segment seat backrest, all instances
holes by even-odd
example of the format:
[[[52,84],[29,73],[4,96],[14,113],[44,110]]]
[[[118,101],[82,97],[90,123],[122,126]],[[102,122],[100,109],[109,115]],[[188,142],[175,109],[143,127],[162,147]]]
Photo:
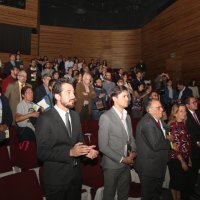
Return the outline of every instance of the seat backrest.
[[[9,155],[8,150],[6,146],[1,146],[0,149],[0,173],[9,172],[7,171],[12,171],[12,165]]]
[[[27,147],[25,148],[20,148],[19,144],[11,145],[10,148],[11,161],[13,165],[21,168],[22,169],[30,169],[35,168],[39,166],[38,164],[37,157],[37,152],[36,143],[34,142],[29,142]]]
[[[9,143],[10,145],[14,144],[18,144],[18,139],[16,130],[16,126],[12,125],[9,129],[9,135],[10,135],[9,139]]]
[[[91,120],[87,120],[85,121],[81,124],[83,133],[85,133],[90,132],[88,133],[93,132],[98,132],[99,127],[98,122],[97,120],[89,119]]]
[[[31,170],[27,170],[27,171],[22,172],[6,176],[7,177],[0,178],[1,198],[3,200],[41,200],[43,199],[42,194],[42,192],[37,179],[35,172]]]
[[[132,125],[132,129],[134,138],[136,137],[136,130],[137,124],[139,121],[139,119],[132,118],[131,121]]]
[[[93,188],[98,188],[103,186],[103,173],[100,164],[101,160],[101,156],[97,156],[99,157],[93,160],[88,159],[85,163],[82,163],[81,168],[82,172],[83,184],[89,186]]]

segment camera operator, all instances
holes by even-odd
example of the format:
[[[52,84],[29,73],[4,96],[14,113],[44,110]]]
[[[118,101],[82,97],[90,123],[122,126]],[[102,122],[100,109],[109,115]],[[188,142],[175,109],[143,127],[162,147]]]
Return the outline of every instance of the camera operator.
[[[154,88],[161,96],[164,92],[164,90],[166,86],[167,80],[170,79],[169,75],[166,73],[162,73],[158,75],[154,81]]]

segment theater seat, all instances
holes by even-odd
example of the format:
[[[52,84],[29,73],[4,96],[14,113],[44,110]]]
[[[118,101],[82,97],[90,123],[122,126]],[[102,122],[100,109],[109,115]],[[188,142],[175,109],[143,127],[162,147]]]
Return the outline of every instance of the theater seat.
[[[98,132],[99,127],[98,122],[99,121],[91,119],[86,121],[85,121],[81,124],[83,133],[85,133],[90,132],[88,133],[93,132]]]
[[[10,159],[8,150],[6,146],[2,146],[1,148],[0,146],[0,177],[2,177],[12,174],[16,173],[15,172],[12,166],[11,160]]]
[[[10,145],[17,144],[18,144],[17,132],[16,131],[16,126],[12,125],[9,129],[9,135],[10,133],[9,142]]]
[[[29,142],[28,146],[24,144],[25,148],[21,148],[18,144],[12,145],[11,144],[10,149],[11,161],[13,165],[18,167],[24,170],[35,168],[39,166],[37,158],[37,152],[36,143],[32,142]]]
[[[0,184],[1,192],[0,196],[2,200],[41,200],[43,199],[41,189],[38,182],[35,172],[31,170],[26,170],[28,171],[25,171],[7,176],[2,178],[0,178]]]
[[[91,193],[93,199],[96,193],[97,189],[103,186],[103,173],[100,166],[101,159],[100,155],[99,157],[93,160],[88,159],[88,160],[81,165],[82,175],[83,180],[83,184],[91,188]]]

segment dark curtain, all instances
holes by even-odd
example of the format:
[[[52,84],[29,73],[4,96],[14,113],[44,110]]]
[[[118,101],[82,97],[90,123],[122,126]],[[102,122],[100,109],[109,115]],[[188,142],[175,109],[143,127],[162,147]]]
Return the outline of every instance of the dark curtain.
[[[0,52],[13,53],[20,51],[20,53],[25,54],[30,54],[31,48],[31,31],[32,29],[27,27],[17,26],[4,24],[0,24]]]

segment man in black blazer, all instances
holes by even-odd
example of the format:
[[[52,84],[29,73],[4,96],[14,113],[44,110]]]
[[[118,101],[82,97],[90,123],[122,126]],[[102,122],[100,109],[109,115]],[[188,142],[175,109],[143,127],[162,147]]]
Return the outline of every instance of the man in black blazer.
[[[56,103],[55,107],[42,114],[39,118],[36,127],[36,137],[38,153],[38,158],[43,161],[44,171],[44,185],[46,197],[47,200],[81,200],[81,185],[80,162],[80,157],[84,156],[88,157],[92,159],[97,156],[97,151],[93,149],[96,146],[88,146],[83,144],[83,137],[81,132],[81,128],[79,116],[76,112],[70,109],[74,106],[74,99],[75,101],[74,91],[73,87],[65,80],[57,80],[53,87],[54,96],[55,94]]]
[[[0,141],[4,140],[6,138],[6,134],[5,132],[12,124],[13,119],[11,110],[9,104],[8,100],[0,91]]]
[[[185,101],[188,97],[192,97],[193,95],[192,90],[190,88],[186,87],[182,80],[180,80],[177,82],[178,96],[177,94],[178,98],[178,102],[181,103],[185,103]]]
[[[186,126],[191,138],[191,148],[192,158],[191,156],[192,164],[192,178],[190,182],[189,183],[190,188],[190,192],[193,196],[195,192],[195,185],[197,181],[198,176],[198,172],[200,168],[200,113],[198,109],[198,105],[197,100],[195,97],[189,97],[186,101],[187,111],[187,115]],[[200,196],[198,196],[199,197],[200,199]]]
[[[141,184],[142,200],[158,200],[160,195],[165,174],[168,160],[168,154],[170,149],[170,145],[169,140],[172,141],[174,137],[167,135],[167,128],[163,121],[161,121],[163,109],[161,104],[159,100],[153,99],[147,103],[146,108],[147,112],[144,116],[139,122],[137,126],[136,133],[136,138],[137,156],[135,164],[135,168],[139,175],[140,180]]]

